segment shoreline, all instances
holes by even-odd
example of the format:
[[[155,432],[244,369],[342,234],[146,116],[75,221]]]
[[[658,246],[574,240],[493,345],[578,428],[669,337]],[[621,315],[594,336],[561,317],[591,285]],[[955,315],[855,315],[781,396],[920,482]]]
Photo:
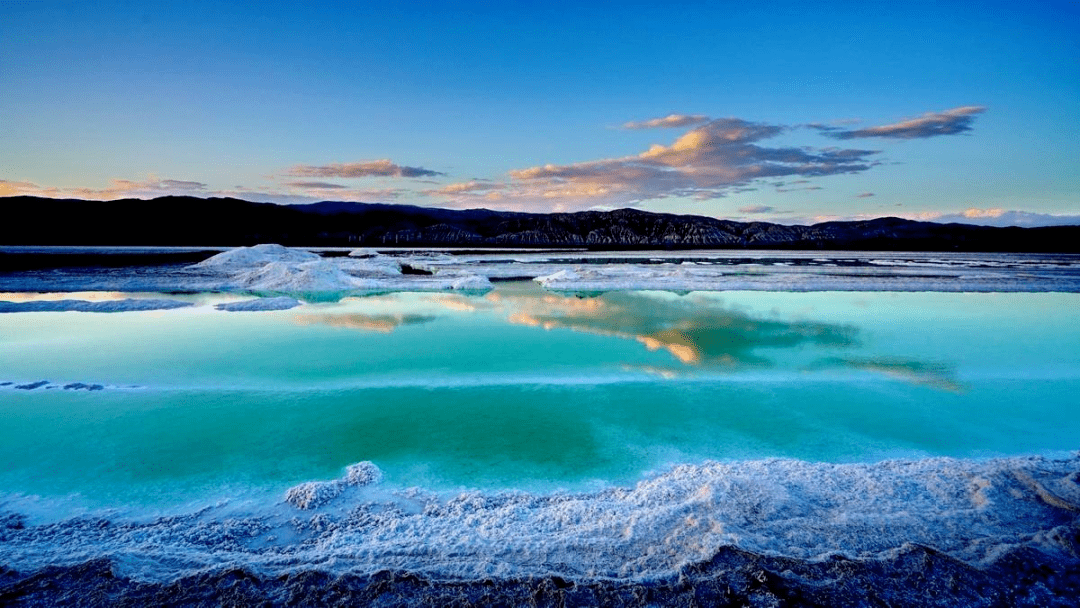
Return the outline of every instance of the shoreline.
[[[928,597],[945,606],[1068,606],[1080,588],[1080,452],[1065,459],[1019,457],[984,460],[929,459],[844,465],[777,460],[680,466],[627,487],[580,493],[468,492],[441,499],[417,489],[389,491],[398,503],[364,501],[379,491],[377,468],[363,462],[339,480],[296,485],[324,502],[281,503],[250,517],[226,505],[137,523],[88,515],[37,526],[10,512],[0,514],[0,602],[13,606],[146,604],[197,605],[206,603],[312,605],[340,602],[363,605],[625,605],[670,604],[816,606],[883,603],[923,606]],[[795,530],[817,548],[809,553],[754,544],[750,537],[758,530],[759,540],[790,540]],[[716,537],[716,526],[741,529],[728,538]],[[611,515],[612,523],[597,522],[599,512]],[[716,492],[716,484],[728,482],[728,493]],[[636,510],[619,511],[619,504],[637,505]],[[677,555],[673,562],[663,556],[669,548]],[[615,529],[630,524],[630,537]],[[711,516],[711,525],[692,520]],[[426,537],[414,534],[429,525]]]
[[[337,575],[371,574],[387,568],[460,581],[484,576],[646,579],[665,576],[726,548],[799,560],[877,559],[910,544],[924,545],[974,567],[989,564],[1010,547],[1025,546],[1064,559],[1080,560],[1080,452],[1061,459],[1033,456],[982,459],[926,458],[843,464],[774,459],[677,465],[629,485],[615,485],[594,490],[536,492],[496,490],[429,491],[422,488],[384,486],[380,469],[368,461],[349,466],[339,479],[302,482],[275,499],[190,505],[187,512],[95,510],[42,522],[7,502],[0,510],[0,563],[17,571],[34,571],[52,566],[73,567],[94,558],[118,558],[117,574],[156,583],[223,567],[243,567],[270,577],[306,569],[325,569]]]
[[[987,568],[973,568],[926,547],[911,545],[882,560],[849,560],[841,558],[816,562],[757,555],[730,549],[705,562],[688,566],[677,574],[656,580],[569,580],[556,575],[514,579],[489,578],[461,581],[435,579],[405,571],[384,570],[370,575],[334,575],[315,569],[269,578],[236,567],[203,573],[164,583],[147,583],[116,575],[109,559],[91,560],[74,567],[47,568],[29,574],[0,569],[0,601],[11,606],[83,606],[150,605],[199,606],[208,604],[309,606],[352,605],[390,607],[424,605],[519,606],[641,606],[658,605],[759,606],[919,605],[1008,606],[1069,606],[1080,591],[1080,565],[1048,559],[1021,547],[1006,553]]]

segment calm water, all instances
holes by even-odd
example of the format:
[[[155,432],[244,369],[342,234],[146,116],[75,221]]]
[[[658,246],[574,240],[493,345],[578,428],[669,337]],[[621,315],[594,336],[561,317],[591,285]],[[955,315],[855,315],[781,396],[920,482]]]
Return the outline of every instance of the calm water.
[[[5,491],[92,507],[138,504],[159,507],[235,497],[272,496],[301,481],[334,478],[350,463],[371,459],[394,486],[545,489],[590,487],[631,481],[675,463],[784,457],[831,462],[874,461],[894,457],[1018,455],[1076,450],[1080,427],[1080,293],[933,293],[621,292],[589,297],[554,295],[530,284],[506,283],[486,295],[403,293],[349,299],[277,312],[227,313],[212,309],[213,296],[188,296],[200,305],[170,311],[117,313],[20,313],[0,315],[0,383],[0,448],[0,485]],[[103,385],[96,391],[62,389],[75,382]],[[52,382],[31,391],[12,387],[40,380]]]

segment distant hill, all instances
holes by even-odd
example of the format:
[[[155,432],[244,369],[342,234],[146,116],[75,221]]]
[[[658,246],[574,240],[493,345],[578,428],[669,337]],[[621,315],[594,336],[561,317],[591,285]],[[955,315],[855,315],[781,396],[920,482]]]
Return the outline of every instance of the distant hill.
[[[1080,225],[1033,228],[1004,228],[913,221],[896,218],[790,226],[761,222],[738,222],[699,216],[654,213],[631,209],[544,214],[472,210],[451,210],[402,205],[332,202],[297,205],[256,203],[230,198],[161,197],[150,200],[133,199],[94,201],[17,196],[0,199],[5,218],[0,224],[0,245],[90,245],[236,246],[270,242],[293,246],[541,247],[577,247],[593,249],[797,249],[1030,252],[1080,252]]]

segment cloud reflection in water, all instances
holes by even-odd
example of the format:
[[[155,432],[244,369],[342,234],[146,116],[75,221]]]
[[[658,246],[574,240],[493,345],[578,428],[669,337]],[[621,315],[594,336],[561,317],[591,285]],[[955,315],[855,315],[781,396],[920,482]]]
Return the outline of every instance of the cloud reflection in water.
[[[955,377],[951,367],[941,363],[928,362],[892,357],[869,357],[865,358],[850,357],[846,358],[825,358],[814,363],[809,369],[846,368],[874,372],[911,383],[950,392],[959,393],[964,392],[964,387]]]
[[[491,292],[485,298],[503,308],[510,323],[553,329],[560,328],[639,341],[649,350],[665,350],[684,365],[717,368],[733,368],[770,365],[770,360],[756,353],[757,349],[793,347],[809,344],[845,347],[857,344],[857,329],[851,326],[809,321],[785,321],[755,318],[740,310],[724,307],[714,300],[693,297],[673,299],[635,292],[613,292],[593,297],[566,297],[541,292],[533,293],[523,290],[509,293]]]
[[[714,371],[769,367],[776,363],[767,355],[768,350],[783,349],[797,350],[807,346],[849,350],[860,346],[859,328],[853,325],[805,320],[784,320],[775,312],[768,318],[756,315],[700,294],[675,297],[669,294],[623,291],[587,296],[567,296],[549,293],[535,286],[507,285],[480,297],[455,294],[434,296],[429,301],[456,312],[490,311],[506,318],[509,323],[552,330],[561,329],[637,341],[650,351],[665,350],[678,362],[672,366],[625,365],[624,369],[643,372],[665,379],[673,379],[693,369],[704,369]],[[824,356],[801,366],[804,371],[843,369],[873,372],[906,382],[952,392],[961,392],[964,386],[955,379],[953,369],[945,363],[921,361],[901,356],[850,356]]]
[[[301,325],[324,325],[332,327],[354,329],[384,333],[389,333],[403,325],[416,325],[432,321],[437,317],[430,315],[406,314],[366,314],[354,313],[340,314],[311,314],[299,315],[295,317],[295,322]]]

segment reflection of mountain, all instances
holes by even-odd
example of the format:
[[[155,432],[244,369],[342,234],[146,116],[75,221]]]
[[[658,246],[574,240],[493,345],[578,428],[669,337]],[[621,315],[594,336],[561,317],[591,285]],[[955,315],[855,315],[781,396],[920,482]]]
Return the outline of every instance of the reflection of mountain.
[[[133,199],[110,201],[59,200],[36,197],[4,197],[7,208],[20,210],[20,221],[0,222],[0,242],[9,245],[189,245],[204,243],[233,246],[273,242],[299,246],[352,246],[585,247],[598,249],[715,248],[935,251],[1080,252],[1080,227],[1004,228],[913,221],[895,218],[848,222],[829,222],[808,226],[790,226],[759,222],[746,223],[699,216],[652,213],[633,209],[548,214],[503,212],[480,209],[452,210],[400,205],[332,202],[298,205],[255,203],[229,198],[161,197],[152,201]],[[147,209],[153,209],[168,222],[130,221],[147,217]]]
[[[613,292],[590,298],[562,297],[544,293],[523,291],[509,293],[498,291],[488,294],[487,299],[505,307],[510,323],[542,327],[546,329],[565,328],[577,331],[637,340],[651,350],[665,349],[685,365],[731,367],[768,365],[769,361],[754,351],[765,348],[792,348],[807,344],[847,346],[856,344],[857,329],[849,326],[805,321],[788,322],[753,318],[745,312],[724,308],[717,303],[697,298],[670,299],[631,292]]]
[[[333,327],[354,329],[384,333],[389,333],[398,327],[404,325],[415,325],[429,322],[435,319],[435,316],[410,314],[383,314],[373,315],[354,313],[346,313],[332,314],[309,314],[296,316],[295,320],[298,324],[305,325],[319,324]]]

